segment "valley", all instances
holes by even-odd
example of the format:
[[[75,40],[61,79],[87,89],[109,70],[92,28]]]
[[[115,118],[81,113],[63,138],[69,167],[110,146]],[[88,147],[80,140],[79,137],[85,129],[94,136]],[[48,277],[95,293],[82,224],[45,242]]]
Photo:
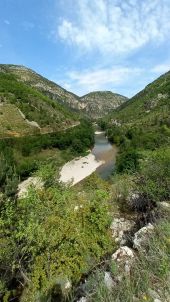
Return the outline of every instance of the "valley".
[[[45,302],[49,301],[68,302],[146,302],[169,302],[169,291],[170,215],[170,72],[163,75],[129,100],[111,92],[93,92],[81,98],[23,66],[0,64],[0,241],[0,299],[4,302],[10,301],[23,302]]]

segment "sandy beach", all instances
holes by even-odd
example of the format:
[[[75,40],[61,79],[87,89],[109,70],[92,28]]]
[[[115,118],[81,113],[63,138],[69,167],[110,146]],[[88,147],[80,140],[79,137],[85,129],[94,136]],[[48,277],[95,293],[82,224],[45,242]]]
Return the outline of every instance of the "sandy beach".
[[[105,133],[104,131],[95,131],[95,135],[96,133],[97,135]]]
[[[103,164],[104,164],[104,161],[97,161],[94,155],[90,153],[89,155],[76,159],[73,160],[65,164],[62,168],[60,172],[60,178],[59,180],[64,183],[69,183],[73,186],[74,185],[93,173],[97,168]]]

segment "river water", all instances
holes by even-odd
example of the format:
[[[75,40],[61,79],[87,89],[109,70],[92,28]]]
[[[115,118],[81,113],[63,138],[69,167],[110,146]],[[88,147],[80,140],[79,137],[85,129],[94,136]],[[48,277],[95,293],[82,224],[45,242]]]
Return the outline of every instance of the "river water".
[[[98,129],[95,133],[95,144],[93,149],[92,150],[92,154],[94,154],[97,160],[101,160],[106,162],[105,163],[99,167],[97,168],[96,172],[101,178],[105,179],[109,178],[109,177],[112,173],[113,172],[116,160],[117,148],[115,145],[110,144],[110,143],[105,135],[105,132],[103,132],[99,130]]]

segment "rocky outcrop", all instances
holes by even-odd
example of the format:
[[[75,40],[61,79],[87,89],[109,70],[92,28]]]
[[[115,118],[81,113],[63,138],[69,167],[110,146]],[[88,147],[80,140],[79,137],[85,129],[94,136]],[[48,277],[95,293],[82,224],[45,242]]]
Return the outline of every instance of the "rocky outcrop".
[[[153,233],[154,229],[154,227],[150,222],[149,224],[142,228],[137,232],[135,233],[133,243],[133,248],[139,250],[144,249],[146,244],[146,242],[149,237]]]
[[[135,223],[133,220],[128,220],[124,218],[115,218],[112,222],[111,226],[110,226],[112,233],[112,237],[114,238],[115,242],[120,244],[122,247],[122,245],[126,245],[126,243],[128,239],[128,234],[133,227],[134,227]]]
[[[86,114],[92,118],[96,119],[108,114],[110,111],[115,109],[121,105],[129,99],[121,95],[108,91],[96,91],[98,92],[93,92],[81,97],[81,104],[83,104],[82,111]]]
[[[129,274],[133,261],[135,257],[134,251],[128,247],[126,246],[122,246],[124,247],[120,247],[112,256],[112,260],[116,261],[117,265],[118,265],[119,273],[120,274],[119,276],[121,279],[121,274],[125,272],[125,273]]]

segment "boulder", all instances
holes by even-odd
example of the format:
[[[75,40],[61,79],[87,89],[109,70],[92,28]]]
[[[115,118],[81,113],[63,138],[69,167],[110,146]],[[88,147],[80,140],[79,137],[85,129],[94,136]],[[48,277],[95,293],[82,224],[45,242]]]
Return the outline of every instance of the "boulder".
[[[112,260],[116,261],[119,269],[124,270],[122,271],[129,275],[131,268],[132,264],[135,257],[133,250],[126,246],[122,246],[124,247],[120,247],[112,256]]]
[[[168,202],[162,201],[164,202],[160,202],[159,205],[162,209],[166,210],[169,209],[170,211],[170,202]]]
[[[142,228],[134,234],[133,247],[134,249],[141,250],[142,248],[144,249],[146,241],[153,232],[154,228],[154,227],[150,222],[149,224]]]
[[[135,224],[135,222],[131,220],[127,220],[123,218],[115,218],[112,223],[110,227],[112,231],[112,237],[116,240],[114,241],[120,243],[120,245],[124,245],[126,244],[126,240],[127,238],[126,233],[130,231],[131,229]]]
[[[76,301],[78,302],[87,302],[88,301],[86,297],[82,297],[78,300]]]
[[[112,290],[115,285],[115,283],[111,276],[111,273],[109,272],[105,272],[104,279],[104,283],[108,290]]]

